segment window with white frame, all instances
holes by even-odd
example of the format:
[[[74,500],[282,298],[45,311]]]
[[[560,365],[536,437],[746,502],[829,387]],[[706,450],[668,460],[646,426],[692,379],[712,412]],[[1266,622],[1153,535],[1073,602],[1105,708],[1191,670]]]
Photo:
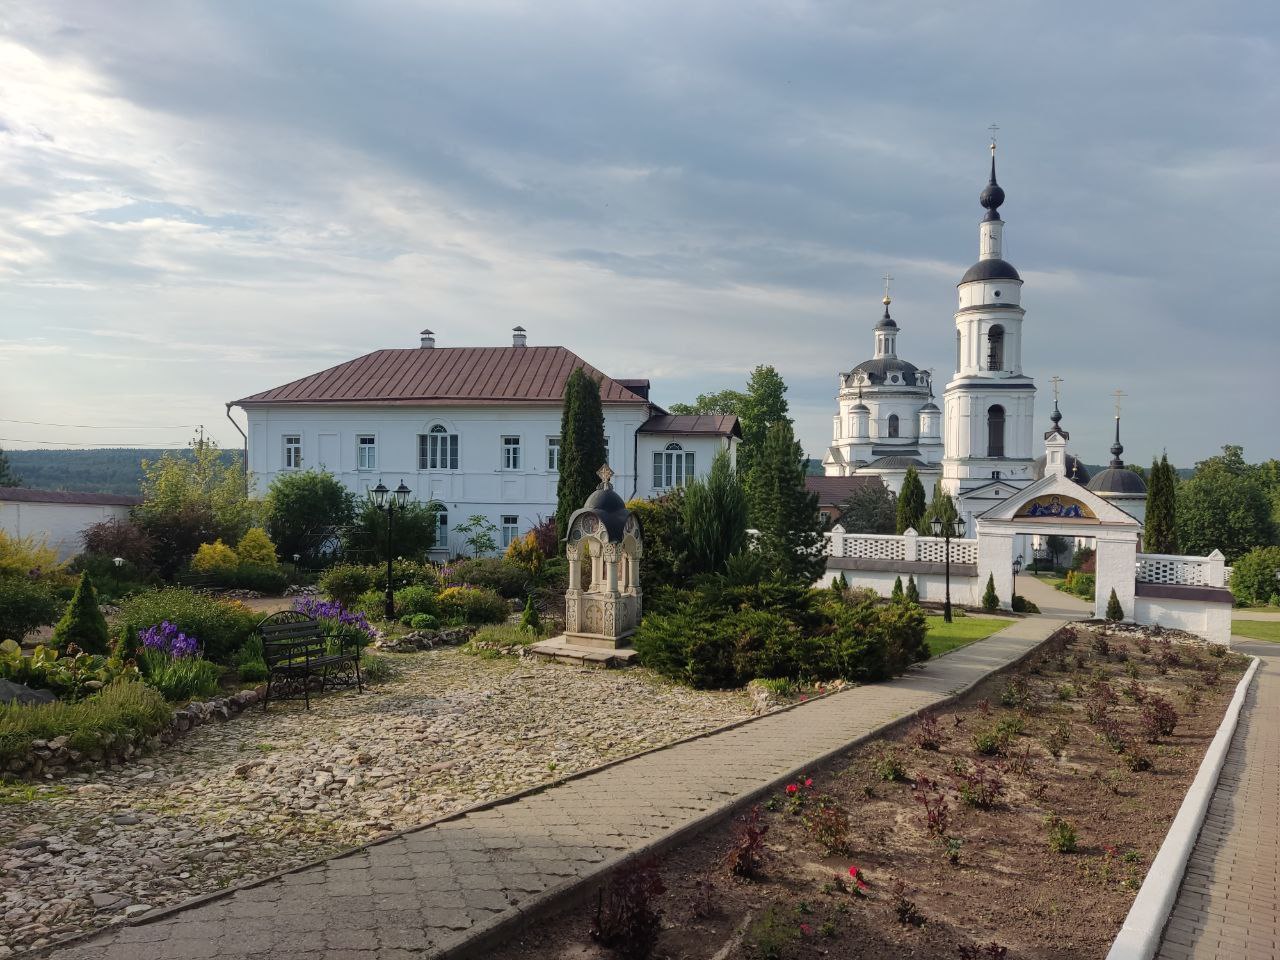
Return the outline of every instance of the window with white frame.
[[[668,489],[685,486],[694,476],[694,451],[684,451],[680,443],[672,442],[662,451],[656,451],[653,456],[653,485],[655,489]]]
[[[502,441],[502,469],[507,470],[521,470],[521,438],[517,436],[503,436]]]
[[[419,435],[419,470],[459,470],[459,438],[457,434],[451,433],[442,425],[437,424],[431,427],[427,434]]]
[[[603,441],[605,463],[609,463],[612,467],[610,456],[610,442],[609,437],[605,436]]]
[[[376,437],[372,435],[357,435],[357,469],[364,470],[373,470],[377,468],[377,450]]]
[[[549,472],[559,472],[560,462],[561,437],[552,437],[547,439],[547,448],[546,467]]]
[[[515,515],[502,515],[501,534],[503,548],[509,547],[519,536],[519,517]]]
[[[302,440],[301,435],[284,435],[283,440],[283,465],[285,469],[302,469]]]

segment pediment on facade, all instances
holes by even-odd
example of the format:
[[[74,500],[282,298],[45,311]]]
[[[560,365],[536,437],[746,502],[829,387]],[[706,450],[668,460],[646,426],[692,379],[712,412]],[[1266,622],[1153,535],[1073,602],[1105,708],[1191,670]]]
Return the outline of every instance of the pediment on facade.
[[[1108,525],[1140,527],[1134,517],[1065,476],[1050,475],[1023,488],[982,514],[980,519],[1024,523],[1077,523],[1083,525]]]

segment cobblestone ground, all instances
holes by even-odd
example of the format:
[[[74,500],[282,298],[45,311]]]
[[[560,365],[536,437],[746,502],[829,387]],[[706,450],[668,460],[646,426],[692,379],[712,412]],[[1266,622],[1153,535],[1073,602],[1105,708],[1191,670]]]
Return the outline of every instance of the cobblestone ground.
[[[90,941],[54,952],[58,960],[152,960],[269,955],[275,960],[316,960],[349,957],[383,960],[433,956],[483,936],[486,930],[517,919],[533,897],[596,873],[627,852],[643,848],[754,791],[847,745],[852,739],[967,686],[1025,653],[1062,625],[1060,619],[1038,618],[1019,621],[995,636],[933,661],[895,681],[848,690],[720,733],[639,757],[536,794],[389,840],[266,883],[138,925],[115,927]]]
[[[531,661],[485,660],[448,650],[393,658],[401,668],[396,678],[363,694],[332,694],[315,701],[309,714],[298,704],[272,704],[269,714],[254,708],[227,724],[200,728],[165,752],[123,768],[65,779],[33,800],[0,808],[0,958],[64,934],[93,927],[316,859],[456,810],[746,717],[751,705],[745,693],[701,693],[666,684],[643,671],[601,672]],[[23,794],[11,790],[0,799],[23,800]]]
[[[1191,856],[1157,956],[1161,960],[1271,960],[1280,956],[1280,724],[1280,648],[1268,643],[1251,643],[1237,639],[1232,649],[1263,658],[1254,682],[1245,700],[1240,719],[1204,823]]]

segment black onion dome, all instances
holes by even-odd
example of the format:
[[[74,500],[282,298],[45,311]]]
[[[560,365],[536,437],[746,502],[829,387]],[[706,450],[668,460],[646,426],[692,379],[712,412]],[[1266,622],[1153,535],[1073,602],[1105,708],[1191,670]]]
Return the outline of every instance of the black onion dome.
[[[988,210],[984,220],[999,220],[998,208],[1004,203],[1005,193],[996,181],[995,158],[995,145],[993,140],[991,148],[992,154],[990,180],[979,196],[981,206]]]
[[[985,280],[1021,280],[1020,275],[1014,266],[1003,259],[994,258],[977,261],[963,276],[961,283]]]
[[[1147,490],[1145,482],[1138,474],[1131,470],[1123,467],[1109,467],[1099,473],[1088,482],[1087,487],[1090,491],[1101,494],[1121,494],[1142,495],[1146,494]]]
[[[850,378],[854,374],[860,372],[864,373],[871,384],[878,385],[887,383],[892,373],[898,373],[903,385],[913,386],[918,384],[916,376],[918,369],[915,365],[895,357],[883,357],[865,361],[859,364],[850,371]]]
[[[573,512],[568,521],[569,537],[572,542],[580,518],[582,518],[582,532],[591,533],[593,526],[597,523],[604,528],[609,542],[621,542],[626,531],[628,522],[632,515],[621,496],[616,493],[609,482],[605,481],[589,495],[583,507]]]
[[[613,513],[626,510],[625,500],[610,487],[604,489],[598,488],[590,494],[584,504],[584,508],[599,513]]]

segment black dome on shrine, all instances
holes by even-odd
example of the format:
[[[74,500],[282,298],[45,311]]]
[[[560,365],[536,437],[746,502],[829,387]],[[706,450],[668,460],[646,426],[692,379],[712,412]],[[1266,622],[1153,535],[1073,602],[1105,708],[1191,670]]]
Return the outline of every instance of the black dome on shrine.
[[[1013,265],[1002,259],[994,258],[977,261],[963,276],[961,283],[984,280],[1021,280],[1020,276]]]

